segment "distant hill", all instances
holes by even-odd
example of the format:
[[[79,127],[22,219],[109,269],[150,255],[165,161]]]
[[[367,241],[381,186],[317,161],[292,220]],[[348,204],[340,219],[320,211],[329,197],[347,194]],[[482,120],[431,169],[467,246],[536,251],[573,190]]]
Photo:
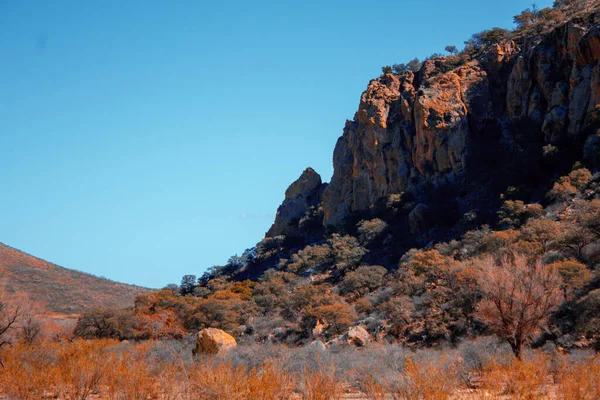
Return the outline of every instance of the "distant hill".
[[[13,299],[20,303],[26,302],[32,305],[38,313],[56,317],[78,314],[89,308],[102,306],[123,308],[133,306],[136,294],[149,292],[150,289],[119,283],[85,273],[61,267],[0,243],[0,295],[3,300],[9,302]]]

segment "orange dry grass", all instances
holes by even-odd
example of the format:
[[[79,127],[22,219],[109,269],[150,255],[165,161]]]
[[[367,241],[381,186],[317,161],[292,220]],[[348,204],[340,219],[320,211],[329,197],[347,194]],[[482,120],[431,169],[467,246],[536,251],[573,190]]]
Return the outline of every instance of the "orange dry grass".
[[[456,365],[446,365],[443,359],[435,362],[431,361],[424,361],[421,365],[408,358],[405,363],[405,371],[399,383],[393,386],[393,399],[414,400],[426,399],[431,400],[444,400],[449,398],[460,386],[460,382],[458,376],[458,370]]]
[[[304,400],[335,400],[341,397],[343,389],[341,381],[335,376],[335,369],[331,366],[322,366],[318,371],[311,371],[306,366],[300,379],[301,395]]]
[[[539,352],[520,361],[512,358],[492,360],[476,371],[468,371],[459,363],[451,363],[443,358],[417,361],[407,360],[401,373],[385,371],[362,375],[360,383],[348,381],[348,377],[357,375],[348,372],[338,373],[333,366],[319,363],[315,369],[306,368],[299,373],[286,372],[285,366],[266,361],[255,368],[240,366],[214,358],[195,360],[179,356],[173,349],[156,342],[130,344],[107,340],[63,342],[40,341],[32,346],[18,344],[4,348],[2,354],[6,368],[0,368],[0,398],[24,400],[46,398],[69,400],[103,399],[116,400],[156,399],[165,400],[281,400],[295,398],[310,400],[340,399],[346,386],[356,393],[361,389],[369,399],[419,400],[464,399],[534,399],[595,400],[600,398],[600,355],[575,361],[567,355],[551,357]],[[458,376],[469,372],[478,374],[482,383],[481,390],[468,392]]]
[[[189,388],[186,398],[197,400],[203,399],[210,400],[282,400],[287,399],[291,396],[293,389],[293,380],[279,368],[269,362],[257,369],[249,369],[243,366],[234,366],[229,363],[224,363],[215,365],[200,363],[195,364],[189,372]]]
[[[540,353],[533,356],[529,359],[523,361],[512,358],[505,360],[496,360],[490,361],[484,365],[484,377],[483,375],[484,386],[491,393],[496,396],[503,395],[515,400],[531,400],[544,398],[548,391],[549,367],[549,356]]]
[[[585,400],[600,399],[600,357],[596,356],[587,359],[579,363],[573,363],[566,360],[561,360],[558,376],[558,388],[559,398],[565,400]]]

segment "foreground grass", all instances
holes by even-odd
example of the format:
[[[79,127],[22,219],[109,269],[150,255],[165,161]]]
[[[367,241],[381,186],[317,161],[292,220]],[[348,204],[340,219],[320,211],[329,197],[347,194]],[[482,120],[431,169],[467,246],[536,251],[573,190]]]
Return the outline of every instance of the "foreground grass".
[[[534,399],[555,398],[568,400],[600,399],[600,357],[594,354],[582,353],[570,355],[537,351],[527,354],[523,361],[514,360],[506,351],[497,345],[469,343],[443,351],[411,351],[397,346],[376,346],[360,350],[344,347],[323,351],[311,348],[291,349],[279,346],[242,346],[226,355],[192,358],[189,346],[181,342],[122,343],[105,340],[62,342],[42,341],[29,346],[17,345],[6,348],[2,354],[6,367],[0,370],[0,397],[23,400],[49,398],[81,400],[95,398],[122,400],[161,399],[267,400],[274,399],[338,399],[352,392],[356,398],[377,399]]]

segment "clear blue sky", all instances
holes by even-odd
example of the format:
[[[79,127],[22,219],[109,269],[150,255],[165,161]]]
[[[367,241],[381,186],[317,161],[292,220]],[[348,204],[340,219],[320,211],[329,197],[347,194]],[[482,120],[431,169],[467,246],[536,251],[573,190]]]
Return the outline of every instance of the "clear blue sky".
[[[447,0],[345,1],[162,1],[0,0],[0,241],[57,264],[125,282],[160,288],[188,273],[200,275],[211,265],[226,263],[228,257],[256,244],[268,229],[287,186],[311,165],[328,181],[332,173],[332,151],[346,119],[351,119],[368,80],[379,75],[381,66],[441,52],[448,43],[460,46],[472,33],[495,26],[512,27],[512,16],[528,6],[530,1]],[[551,0],[537,1],[540,7],[551,5]]]

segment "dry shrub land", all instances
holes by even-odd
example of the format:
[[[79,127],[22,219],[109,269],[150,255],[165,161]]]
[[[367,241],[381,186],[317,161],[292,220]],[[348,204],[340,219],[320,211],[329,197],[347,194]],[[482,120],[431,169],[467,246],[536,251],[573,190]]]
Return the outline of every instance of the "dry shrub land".
[[[364,351],[345,346],[329,350],[256,344],[239,347],[223,355],[191,358],[191,344],[179,341],[148,341],[141,343],[124,343],[113,340],[100,340],[64,342],[41,340],[34,345],[16,344],[3,353],[5,368],[0,371],[0,392],[6,399],[35,399],[48,398],[71,399],[213,399],[218,400],[318,399],[358,398],[365,399],[537,399],[600,399],[600,357],[591,352],[581,351],[568,355],[550,351],[527,352],[521,361],[513,359],[509,349],[489,340],[463,343],[453,349],[412,351],[395,345],[375,345]]]
[[[447,46],[448,55],[386,67],[364,93],[356,120],[348,122],[334,161],[336,172],[329,186],[310,168],[289,189],[272,228],[259,244],[199,277],[191,274],[159,291],[148,291],[65,270],[0,245],[0,399],[338,399],[600,399],[600,231],[600,121],[598,89],[600,3],[586,0],[560,0],[551,8],[526,10],[515,18],[515,32],[496,28],[475,34],[460,53],[455,46]],[[449,149],[433,142],[438,163],[428,162],[426,149],[412,157],[385,159],[392,171],[421,171],[424,175],[366,180],[338,156],[354,145],[351,165],[372,170],[371,156],[402,140],[386,143],[363,138],[389,138],[408,125],[398,118],[406,104],[423,107],[412,84],[425,85],[430,98],[427,124],[430,140],[474,128],[473,147]],[[470,117],[458,113],[466,104],[450,104],[453,82],[468,79],[498,98],[472,110]],[[56,331],[39,314],[78,314],[75,329]],[[464,173],[445,175],[446,165],[476,160]],[[204,328],[213,328],[204,345],[198,346],[192,337]],[[228,352],[210,341],[213,334],[228,339]],[[540,62],[539,71],[527,71],[524,59]],[[411,159],[421,163],[413,168],[393,164]],[[374,185],[384,185],[367,197],[360,194]],[[542,90],[555,87],[550,96],[541,100]],[[458,114],[464,123],[445,124]],[[467,139],[446,142],[467,146]],[[465,160],[448,161],[460,152]],[[495,151],[502,143],[510,152]],[[402,190],[385,185],[403,183]],[[551,97],[553,111],[545,109]],[[480,103],[476,96],[467,105]]]

